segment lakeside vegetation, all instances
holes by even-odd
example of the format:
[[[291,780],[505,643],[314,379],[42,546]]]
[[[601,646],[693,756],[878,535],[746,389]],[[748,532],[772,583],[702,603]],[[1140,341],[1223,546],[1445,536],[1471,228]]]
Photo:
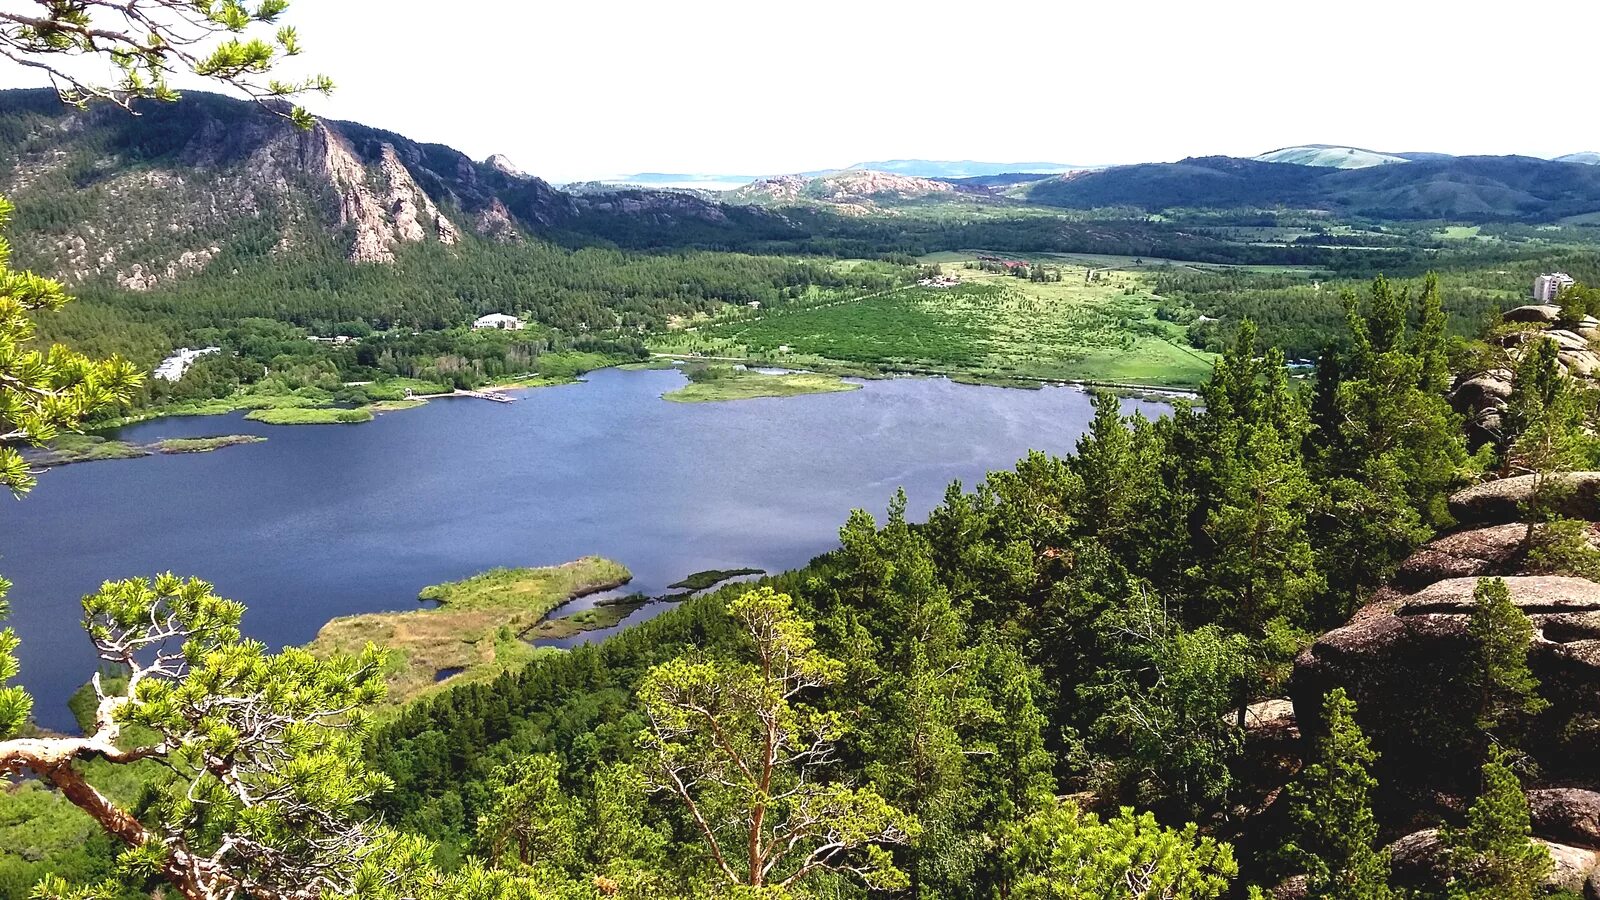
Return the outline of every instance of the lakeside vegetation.
[[[366,407],[347,408],[327,407],[259,408],[247,414],[244,418],[271,425],[350,424],[357,424],[371,421],[374,417],[373,411]]]
[[[598,557],[587,557],[560,565],[536,568],[499,568],[458,581],[425,587],[418,600],[438,602],[438,608],[358,615],[333,619],[326,624],[307,648],[320,658],[358,652],[370,642],[384,651],[385,708],[394,709],[439,688],[441,672],[453,683],[485,681],[523,665],[541,652],[530,645],[524,635],[560,604],[584,595],[621,586],[632,578],[623,565]]]
[[[694,366],[685,371],[690,383],[664,394],[662,399],[682,403],[718,402],[757,398],[783,398],[810,394],[845,392],[859,389],[861,385],[845,381],[837,375],[799,372],[768,373],[725,365],[714,364]]]
[[[209,437],[189,438],[172,438],[159,441],[152,446],[159,452],[169,454],[200,453],[211,452],[225,447],[264,442],[268,439],[261,435],[234,434]]]
[[[175,454],[210,452],[221,448],[266,441],[264,436],[239,434],[191,438],[172,438],[160,440],[150,444],[139,444],[92,435],[68,433],[51,440],[48,449],[30,456],[30,464],[48,468],[70,464],[105,460],[142,458],[156,453]]]

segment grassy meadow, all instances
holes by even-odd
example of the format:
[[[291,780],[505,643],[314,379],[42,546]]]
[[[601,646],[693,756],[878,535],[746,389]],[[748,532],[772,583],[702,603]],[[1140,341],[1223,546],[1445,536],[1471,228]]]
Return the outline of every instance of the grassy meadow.
[[[658,352],[750,359],[803,368],[900,371],[969,376],[1002,383],[1012,379],[1109,381],[1156,386],[1193,386],[1209,374],[1212,356],[1188,347],[1183,326],[1156,318],[1159,302],[1140,271],[1095,268],[1095,281],[1088,280],[1089,267],[1051,259],[1044,262],[1061,270],[1061,281],[1037,282],[963,267],[976,256],[942,254],[930,260],[961,281],[954,287],[913,287],[805,309],[785,309],[736,321],[716,322],[655,337],[651,347]]]

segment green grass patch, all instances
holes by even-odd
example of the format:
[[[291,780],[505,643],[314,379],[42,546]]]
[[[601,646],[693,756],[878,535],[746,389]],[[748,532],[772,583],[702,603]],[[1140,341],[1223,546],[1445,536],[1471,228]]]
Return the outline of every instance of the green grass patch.
[[[737,568],[735,569],[718,569],[706,570],[694,573],[678,582],[671,584],[668,588],[692,591],[703,590],[730,579],[750,575],[760,575],[765,574],[764,570],[752,568]]]
[[[570,638],[584,632],[612,627],[619,624],[633,612],[649,602],[651,598],[642,594],[632,594],[627,596],[597,603],[594,607],[554,619],[545,618],[529,633],[528,637],[545,640]]]
[[[364,423],[372,420],[374,416],[372,409],[368,407],[345,408],[313,407],[311,408],[267,408],[257,409],[246,415],[247,419],[273,425],[350,424]]]
[[[94,461],[137,458],[149,455],[151,451],[146,447],[95,435],[69,433],[60,435],[50,443],[49,449],[30,458],[32,464],[47,467]]]
[[[321,656],[359,652],[369,641],[389,651],[385,676],[389,691],[384,708],[390,710],[436,689],[440,673],[448,673],[451,684],[489,679],[522,665],[543,651],[532,647],[524,638],[549,612],[572,598],[617,587],[632,579],[626,566],[600,557],[587,557],[558,566],[535,568],[499,568],[459,581],[430,586],[419,592],[419,599],[439,601],[440,608],[341,617],[326,623],[308,649]]]
[[[616,367],[620,370],[629,371],[662,370],[677,368],[674,360],[657,357],[647,360],[622,364]]]
[[[161,440],[152,446],[156,451],[168,454],[195,453],[209,452],[225,447],[263,442],[268,438],[257,435],[235,434],[219,436],[195,438],[177,438]]]
[[[580,351],[561,351],[542,354],[536,359],[536,368],[538,375],[550,379],[574,379],[587,372],[612,366],[624,360],[604,354]]]
[[[411,409],[426,405],[427,401],[419,399],[402,399],[398,400],[384,400],[369,404],[364,408],[376,415],[391,412]]]
[[[814,373],[769,374],[748,370],[735,369],[730,366],[713,366],[708,370],[718,374],[691,381],[688,385],[662,395],[666,400],[685,403],[716,402],[758,398],[782,398],[808,394],[841,392],[860,389],[861,385],[845,381],[837,375]]]

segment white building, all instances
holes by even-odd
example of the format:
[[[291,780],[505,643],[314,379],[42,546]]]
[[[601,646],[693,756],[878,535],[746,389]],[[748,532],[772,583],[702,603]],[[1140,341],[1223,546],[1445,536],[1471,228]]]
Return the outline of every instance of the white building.
[[[213,346],[200,349],[180,348],[167,358],[154,370],[153,377],[173,382],[180,381],[187,369],[196,359],[209,354],[220,352],[220,347]]]
[[[477,318],[472,325],[474,329],[484,329],[521,330],[525,324],[515,316],[499,313],[493,313]]]
[[[1576,280],[1564,273],[1556,273],[1539,275],[1535,278],[1533,288],[1533,298],[1536,303],[1552,303],[1557,300],[1562,290],[1574,284]]]

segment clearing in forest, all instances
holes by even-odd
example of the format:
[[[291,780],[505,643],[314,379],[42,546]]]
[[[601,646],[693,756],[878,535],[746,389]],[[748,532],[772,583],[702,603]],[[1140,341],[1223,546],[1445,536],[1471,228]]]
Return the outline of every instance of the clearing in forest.
[[[1137,272],[1090,269],[1046,259],[1037,262],[1054,280],[1042,282],[965,266],[977,257],[962,261],[941,261],[944,273],[960,281],[951,287],[909,287],[852,301],[805,308],[783,308],[655,338],[656,351],[759,360],[799,368],[844,367],[957,375],[984,380],[1036,379],[1110,381],[1162,386],[1189,386],[1201,383],[1210,371],[1212,355],[1188,347],[1183,326],[1156,317],[1160,302]]]

